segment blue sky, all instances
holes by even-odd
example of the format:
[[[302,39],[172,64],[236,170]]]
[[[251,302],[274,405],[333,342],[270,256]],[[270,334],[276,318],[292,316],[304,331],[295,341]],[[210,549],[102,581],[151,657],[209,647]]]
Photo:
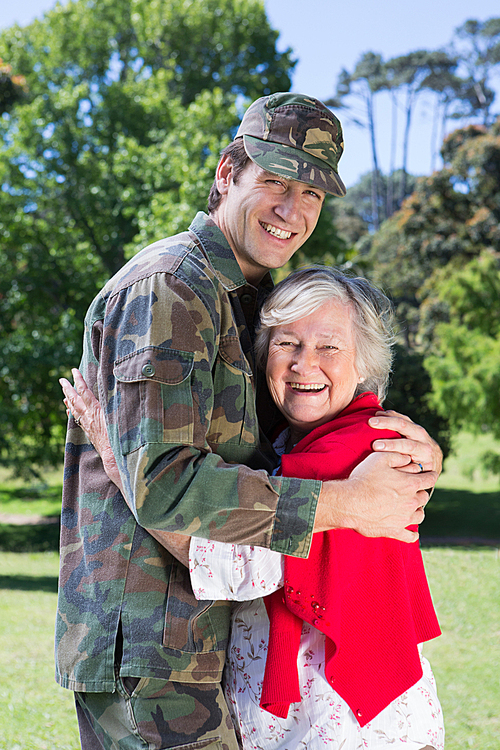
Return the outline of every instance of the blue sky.
[[[298,61],[292,83],[295,91],[326,99],[334,93],[337,77],[343,66],[350,71],[362,53],[368,51],[379,52],[386,59],[417,49],[435,49],[445,45],[450,41],[454,29],[470,17],[481,20],[500,15],[499,0],[452,0],[421,0],[417,3],[410,3],[405,0],[351,0],[347,3],[337,3],[331,0],[265,0],[270,23],[281,33],[277,44],[280,50],[291,46]],[[360,175],[372,167],[367,133],[345,121],[345,152],[339,166],[339,171],[347,186],[352,185]],[[430,135],[432,119],[432,105],[423,101],[415,118],[409,156],[409,169],[417,175],[430,172]],[[54,0],[3,0],[0,6],[0,29],[16,22],[25,25],[55,5]],[[387,170],[389,159],[390,109],[381,101],[377,113],[378,137],[382,168]]]

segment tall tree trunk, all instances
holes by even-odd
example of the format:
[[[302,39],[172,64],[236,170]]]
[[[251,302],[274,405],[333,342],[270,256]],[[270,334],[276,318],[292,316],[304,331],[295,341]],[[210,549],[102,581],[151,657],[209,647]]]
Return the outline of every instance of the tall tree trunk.
[[[413,108],[413,101],[414,93],[410,86],[408,87],[406,109],[406,120],[404,132],[402,166],[399,202],[401,206],[406,194],[407,176],[407,165],[409,145],[409,139],[411,120]]]
[[[372,93],[370,89],[367,96],[367,108],[369,128],[372,151],[372,160],[373,164],[371,181],[372,185],[372,208],[373,224],[376,232],[379,228],[380,224],[379,209],[379,197],[380,193],[379,186],[379,170],[376,143],[374,117],[374,105]]]
[[[397,94],[392,88],[390,92],[391,98],[391,143],[390,166],[387,182],[386,211],[386,218],[389,218],[394,212],[394,176],[396,159],[397,139]]]
[[[431,174],[435,171],[437,155],[438,145],[437,141],[438,137],[438,129],[442,111],[444,106],[444,102],[438,94],[435,94],[436,100],[436,105],[433,110],[432,126],[430,143],[431,153],[431,163],[430,161]]]

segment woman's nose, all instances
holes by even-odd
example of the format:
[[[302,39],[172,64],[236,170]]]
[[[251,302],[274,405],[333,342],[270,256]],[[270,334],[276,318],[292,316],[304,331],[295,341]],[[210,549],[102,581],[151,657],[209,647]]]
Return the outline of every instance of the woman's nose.
[[[301,347],[294,353],[294,360],[291,367],[292,371],[303,374],[316,368],[318,359],[316,351],[317,350],[306,347]]]

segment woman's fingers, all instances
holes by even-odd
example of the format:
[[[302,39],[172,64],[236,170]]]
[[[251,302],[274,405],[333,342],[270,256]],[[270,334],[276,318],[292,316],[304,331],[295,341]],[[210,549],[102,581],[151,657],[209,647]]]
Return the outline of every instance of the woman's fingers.
[[[98,402],[90,388],[88,388],[87,384],[79,370],[73,367],[72,372],[74,380],[76,393],[81,399],[86,408],[95,408]]]

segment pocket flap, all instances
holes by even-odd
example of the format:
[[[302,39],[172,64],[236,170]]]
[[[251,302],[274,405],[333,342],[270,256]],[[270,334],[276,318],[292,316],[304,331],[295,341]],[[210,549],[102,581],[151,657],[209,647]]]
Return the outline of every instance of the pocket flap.
[[[146,380],[151,380],[168,384],[179,384],[189,376],[193,368],[194,354],[173,349],[151,346],[139,350],[116,361],[114,365],[114,374],[117,380],[124,382],[134,382]]]
[[[235,336],[225,336],[221,338],[219,348],[219,354],[224,361],[231,366],[246,373],[247,375],[252,376],[252,372],[247,361],[244,356],[239,339]]]

